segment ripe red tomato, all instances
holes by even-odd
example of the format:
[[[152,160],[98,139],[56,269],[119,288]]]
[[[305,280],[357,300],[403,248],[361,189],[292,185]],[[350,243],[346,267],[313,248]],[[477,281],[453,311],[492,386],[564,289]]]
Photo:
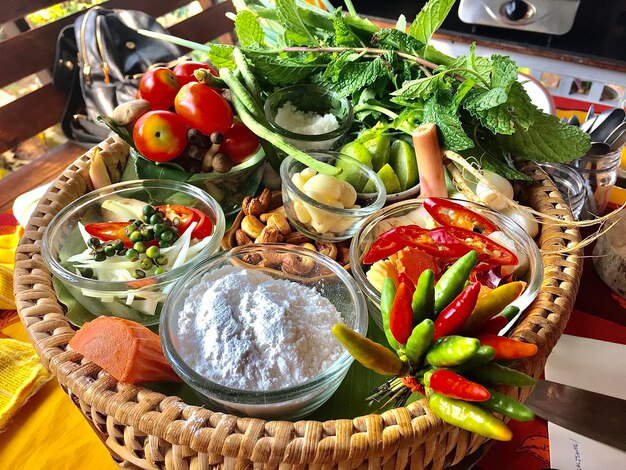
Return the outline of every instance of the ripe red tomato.
[[[186,61],[178,64],[174,67],[173,72],[181,86],[191,82],[197,82],[193,74],[194,71],[198,69],[209,69],[211,74],[217,77],[218,73],[215,68],[207,64],[201,62],[193,61]]]
[[[231,128],[233,121],[233,115],[229,103],[215,90],[202,83],[194,82],[190,82],[182,87],[176,96],[175,101],[175,109],[177,113],[189,127],[198,129],[204,134],[208,136],[214,132],[226,133]]]
[[[180,155],[187,145],[187,130],[185,125],[181,119],[173,112],[161,110],[147,112],[138,120],[133,129],[133,140],[139,152],[146,158],[153,161],[158,162],[170,161]]]
[[[251,131],[241,122],[235,122],[224,136],[224,141],[220,147],[220,151],[226,154],[232,161],[234,165],[242,163],[258,149],[260,142],[258,136]]]
[[[168,109],[173,105],[175,97],[181,86],[173,73],[170,69],[163,67],[158,67],[145,72],[140,82],[139,89],[142,98],[150,102],[154,109]]]

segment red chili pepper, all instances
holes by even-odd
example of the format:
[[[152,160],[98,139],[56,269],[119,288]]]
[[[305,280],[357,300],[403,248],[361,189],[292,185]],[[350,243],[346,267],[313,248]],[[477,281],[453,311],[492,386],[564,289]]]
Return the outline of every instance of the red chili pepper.
[[[448,233],[459,240],[464,245],[475,251],[479,254],[479,259],[495,265],[515,265],[519,262],[517,256],[512,252],[506,248],[487,237],[479,234],[475,232],[458,227],[444,227]]]
[[[390,329],[393,336],[400,344],[405,344],[410,336],[413,328],[412,319],[413,315],[412,306],[412,289],[410,283],[401,282],[396,292],[390,314]]]
[[[413,393],[417,392],[422,394],[426,394],[425,393],[424,387],[420,384],[416,378],[410,375],[408,376],[402,377],[401,379],[404,385]]]
[[[481,284],[477,282],[472,283],[459,294],[452,303],[445,308],[438,316],[435,321],[435,329],[434,340],[444,336],[448,336],[460,330],[463,325],[470,316],[476,305],[480,291]]]
[[[409,225],[395,228],[397,234],[407,245],[418,248],[433,256],[443,258],[458,258],[471,250],[454,237],[447,234],[443,228],[428,230],[415,225]]]
[[[426,198],[423,203],[425,210],[440,224],[447,227],[451,226],[460,227],[472,231],[478,231],[484,235],[498,231],[498,227],[486,218],[459,204],[446,199],[438,198]]]
[[[484,334],[490,334],[497,335],[500,330],[509,322],[504,316],[497,315],[487,321],[483,327],[481,333]]]
[[[404,283],[408,284],[412,296],[415,291],[415,286],[411,280],[406,273],[399,273],[398,276],[398,282],[400,283]]]
[[[495,349],[496,353],[494,360],[510,360],[534,356],[537,353],[538,349],[536,345],[515,340],[510,338],[488,334],[481,334],[477,336],[482,345],[492,346]]]
[[[125,247],[129,248],[133,246],[133,244],[125,232],[125,228],[132,224],[129,222],[101,222],[97,223],[93,223],[85,225],[85,231],[94,237],[106,242],[118,239],[124,243]]]
[[[446,369],[439,369],[432,373],[429,380],[430,388],[435,392],[449,397],[467,401],[485,401],[489,399],[491,395],[489,391],[483,386],[477,383],[468,380],[456,373]]]
[[[396,229],[392,229],[381,234],[378,238],[372,245],[363,260],[364,265],[374,263],[382,259],[384,259],[408,246],[407,242],[401,238]]]
[[[446,227],[440,227],[429,231],[429,234],[437,247],[437,252],[436,256],[457,259],[473,250],[468,247],[453,236],[448,233]]]

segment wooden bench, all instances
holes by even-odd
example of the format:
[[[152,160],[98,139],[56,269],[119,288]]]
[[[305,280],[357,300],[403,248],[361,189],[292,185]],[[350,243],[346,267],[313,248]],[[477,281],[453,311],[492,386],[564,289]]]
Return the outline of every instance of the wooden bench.
[[[36,73],[43,86],[0,108],[0,153],[16,147],[21,142],[60,122],[67,97],[50,82],[50,73],[55,54],[56,40],[60,30],[65,26],[72,23],[82,12],[73,14],[35,29],[29,29],[24,17],[32,12],[58,4],[60,0],[6,0],[0,10],[0,24],[8,24],[9,38],[0,43],[0,89]],[[86,150],[75,144],[69,142],[58,146],[0,180],[0,212],[7,211],[17,196],[54,178],[68,165]],[[169,31],[175,35],[198,42],[203,43],[218,39],[223,42],[230,42],[229,35],[233,28],[232,21],[225,17],[225,13],[235,11],[231,1],[198,0],[203,11],[170,27]],[[99,5],[105,8],[117,8],[141,10],[155,17],[159,17],[194,2],[190,0],[109,0]]]

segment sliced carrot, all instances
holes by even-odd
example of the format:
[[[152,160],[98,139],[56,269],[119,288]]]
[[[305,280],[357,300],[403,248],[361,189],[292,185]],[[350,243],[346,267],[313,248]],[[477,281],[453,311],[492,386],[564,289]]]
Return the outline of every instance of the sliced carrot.
[[[93,362],[121,382],[134,384],[146,382],[167,381],[177,381],[181,380],[174,372],[164,356],[159,336],[154,333],[144,326],[129,320],[113,317],[102,316],[85,324],[70,341],[69,345],[87,359]]]
[[[395,262],[399,275],[403,273],[416,285],[419,277],[424,270],[429,269],[433,270],[436,275],[438,269],[433,257],[427,253],[417,248],[407,247],[397,253],[397,255]]]

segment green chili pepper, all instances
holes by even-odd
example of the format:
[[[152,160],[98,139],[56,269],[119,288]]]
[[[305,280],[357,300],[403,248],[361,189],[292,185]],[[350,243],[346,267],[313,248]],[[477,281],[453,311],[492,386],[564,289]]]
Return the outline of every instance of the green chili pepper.
[[[381,311],[384,332],[390,347],[395,350],[399,350],[399,344],[391,332],[389,324],[390,314],[396,292],[396,288],[394,282],[390,277],[386,277],[383,282],[381,293],[380,311]]]
[[[530,386],[536,383],[535,379],[519,371],[494,363],[490,363],[471,370],[468,375],[482,383],[490,385]]]
[[[476,251],[470,251],[459,259],[451,266],[445,272],[441,277],[435,286],[435,313],[438,314],[456,298],[463,290],[466,282],[478,259],[478,255]]]
[[[365,337],[348,327],[342,324],[335,324],[332,328],[332,332],[346,348],[354,358],[364,366],[382,375],[400,375],[405,368],[403,362],[393,352],[381,345]]]
[[[411,335],[407,341],[405,348],[405,354],[410,361],[418,363],[422,361],[424,355],[431,346],[434,333],[434,322],[430,319],[426,318],[421,323],[414,327]]]
[[[521,403],[510,397],[502,393],[492,389],[488,389],[491,395],[489,399],[480,403],[479,406],[488,410],[497,412],[518,421],[529,421],[533,419],[535,415],[533,411]]]
[[[474,356],[480,346],[479,340],[475,338],[464,337],[460,336],[447,336],[438,339],[431,347],[426,356],[426,361],[430,364],[437,367],[445,367],[454,366],[462,364]]]
[[[517,306],[510,305],[504,309],[497,315],[505,317],[508,321],[510,321],[518,314],[520,310]]]
[[[434,315],[434,279],[435,279],[433,270],[427,269],[422,272],[418,280],[412,300],[413,320],[413,324],[417,325],[427,318],[432,318]]]
[[[501,285],[478,299],[477,303],[470,316],[465,322],[461,331],[463,334],[472,335],[480,331],[488,320],[495,316],[520,295],[525,287],[525,282],[517,281]]]
[[[454,367],[450,367],[450,371],[451,370],[457,373],[463,373],[467,371],[481,366],[490,362],[495,356],[495,351],[494,347],[481,345],[473,356],[468,360],[462,364]]]
[[[506,425],[489,412],[476,405],[460,400],[447,397],[437,393],[432,393],[429,397],[429,405],[434,414],[446,422],[458,427],[481,435],[495,440],[508,441],[512,439],[512,433]]]

